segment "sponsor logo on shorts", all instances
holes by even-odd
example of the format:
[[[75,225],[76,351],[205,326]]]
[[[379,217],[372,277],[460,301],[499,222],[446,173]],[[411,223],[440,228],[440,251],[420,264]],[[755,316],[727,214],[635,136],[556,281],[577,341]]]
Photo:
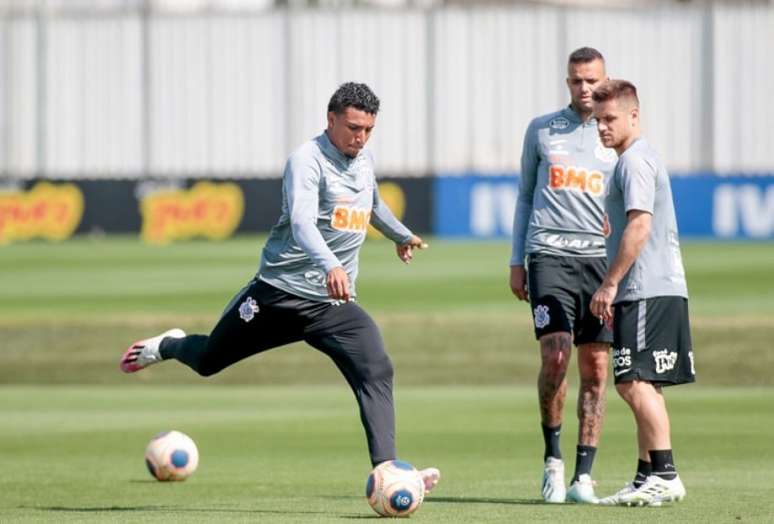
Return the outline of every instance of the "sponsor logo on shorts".
[[[677,360],[677,352],[671,352],[667,349],[662,350],[653,352],[656,368],[656,373],[662,374],[673,369]]]
[[[240,305],[239,310],[240,318],[246,322],[250,322],[259,311],[259,307],[257,304],[256,300],[248,296],[246,300]]]
[[[632,362],[632,349],[625,347],[620,348],[613,348],[613,358],[614,376],[618,376],[621,374],[631,370]]]
[[[565,129],[569,127],[570,123],[568,119],[564,117],[556,117],[549,122],[549,127],[553,129],[561,130]]]
[[[566,166],[559,164],[550,165],[549,172],[549,187],[554,190],[570,190],[590,194],[593,196],[599,196],[603,194],[604,190],[604,174],[598,171],[589,171],[582,167],[570,166]]]
[[[534,310],[534,319],[536,328],[541,329],[545,327],[549,324],[550,320],[549,310],[548,306],[542,305],[538,305]]]

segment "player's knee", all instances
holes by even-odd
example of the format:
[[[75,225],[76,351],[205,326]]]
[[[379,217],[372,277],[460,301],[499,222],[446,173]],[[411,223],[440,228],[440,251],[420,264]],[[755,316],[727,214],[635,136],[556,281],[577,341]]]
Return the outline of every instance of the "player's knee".
[[[541,368],[541,374],[546,377],[561,378],[565,376],[567,370],[569,359],[569,348],[562,348],[564,342],[558,336],[551,340],[541,340],[541,351],[542,355]]]
[[[361,375],[364,382],[392,382],[394,375],[394,369],[391,361],[385,352],[380,358],[369,361],[361,370]]]
[[[581,378],[582,382],[586,383],[593,387],[601,388],[605,386],[607,379],[607,366],[587,366],[581,369]]]
[[[627,404],[631,405],[634,400],[634,391],[632,382],[624,382],[616,384],[616,390],[619,395]]]

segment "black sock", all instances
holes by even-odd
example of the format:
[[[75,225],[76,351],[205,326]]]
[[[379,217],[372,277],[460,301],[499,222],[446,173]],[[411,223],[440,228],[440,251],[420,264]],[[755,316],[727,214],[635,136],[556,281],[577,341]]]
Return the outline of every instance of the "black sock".
[[[588,474],[590,475],[595,455],[597,448],[593,446],[578,445],[576,448],[576,461],[575,472],[571,481],[571,483],[577,480],[580,475],[584,474]]]
[[[560,441],[561,424],[555,427],[551,427],[541,424],[544,438],[545,446],[544,461],[549,457],[553,457],[558,459],[562,458],[559,439]]]
[[[165,360],[171,358],[175,358],[176,352],[174,346],[169,348],[169,345],[164,343],[173,340],[169,337],[165,337],[159,344],[159,353],[161,358]]]
[[[648,450],[652,465],[652,474],[660,477],[666,480],[673,480],[677,475],[672,455],[672,449],[666,450]]]
[[[652,471],[651,463],[638,459],[637,470],[633,483],[634,487],[638,488],[645,483],[646,478],[651,475]]]

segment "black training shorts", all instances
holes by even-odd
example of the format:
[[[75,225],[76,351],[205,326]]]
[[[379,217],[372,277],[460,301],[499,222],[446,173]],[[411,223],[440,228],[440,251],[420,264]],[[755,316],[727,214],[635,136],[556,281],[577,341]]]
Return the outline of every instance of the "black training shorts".
[[[574,345],[596,342],[612,342],[612,332],[589,311],[591,298],[600,285],[606,271],[606,257],[568,257],[543,254],[529,254],[527,270],[529,293],[536,338],[555,332],[567,332],[573,334]]]
[[[691,341],[687,298],[675,296],[666,296],[614,304],[613,372],[615,383],[628,382],[635,380],[647,381],[659,386],[676,385],[695,381],[694,359]]]

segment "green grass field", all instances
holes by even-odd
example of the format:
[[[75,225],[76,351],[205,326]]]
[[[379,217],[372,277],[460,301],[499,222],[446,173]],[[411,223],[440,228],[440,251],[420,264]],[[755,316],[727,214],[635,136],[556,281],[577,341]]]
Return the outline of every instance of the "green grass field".
[[[130,342],[174,326],[206,333],[230,298],[255,272],[263,239],[244,236],[221,244],[194,242],[164,248],[148,247],[128,238],[78,239],[61,244],[29,243],[0,248],[0,418],[0,522],[244,522],[340,522],[375,517],[362,497],[369,462],[352,395],[327,359],[302,344],[270,352],[237,365],[210,379],[202,379],[173,362],[128,377],[117,370],[118,357]],[[443,481],[413,518],[422,522],[613,522],[640,519],[655,522],[773,522],[774,460],[769,444],[774,430],[774,357],[770,349],[774,323],[773,244],[684,244],[699,384],[667,390],[677,464],[689,491],[684,503],[662,508],[609,508],[542,505],[539,496],[542,451],[534,386],[538,362],[527,306],[512,299],[507,284],[508,244],[433,240],[409,267],[399,264],[387,242],[368,242],[362,253],[359,300],[379,322],[396,368],[396,400],[400,456],[420,466],[435,465],[443,470]],[[613,492],[632,477],[636,456],[632,416],[611,388],[605,429],[594,471],[600,495]],[[163,484],[150,479],[142,460],[144,446],[153,434],[174,427],[195,438],[202,454],[199,471],[186,483]],[[565,413],[563,449],[572,469],[575,431],[572,390]]]

